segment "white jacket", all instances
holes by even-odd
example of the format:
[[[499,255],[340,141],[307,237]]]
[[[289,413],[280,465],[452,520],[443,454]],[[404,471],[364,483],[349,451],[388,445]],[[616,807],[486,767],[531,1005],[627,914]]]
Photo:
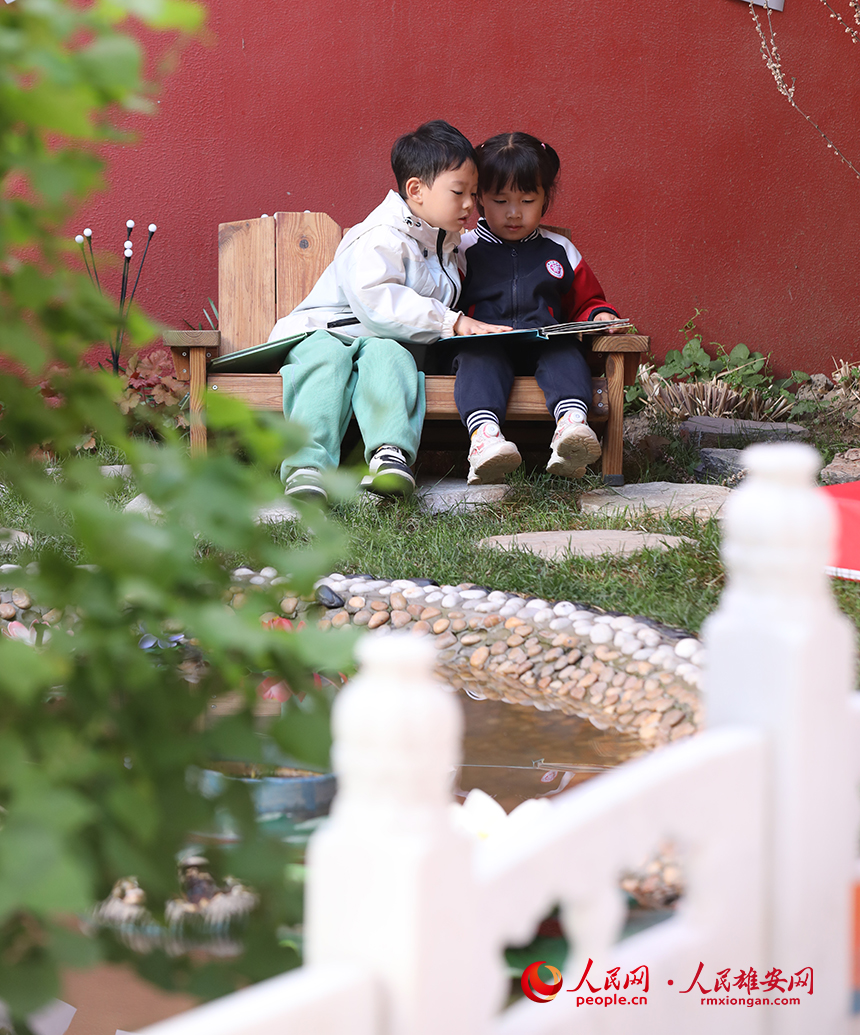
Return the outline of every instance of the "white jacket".
[[[455,251],[460,244],[460,233],[436,229],[414,215],[400,196],[393,189],[363,222],[351,228],[338,247],[335,256],[307,297],[289,314],[277,322],[268,339],[272,341],[304,331],[327,329],[345,341],[359,336],[382,337],[415,344],[429,344],[442,337],[454,336],[453,326],[460,314],[452,308],[460,293],[460,279]],[[335,328],[327,327],[331,322],[358,319]]]

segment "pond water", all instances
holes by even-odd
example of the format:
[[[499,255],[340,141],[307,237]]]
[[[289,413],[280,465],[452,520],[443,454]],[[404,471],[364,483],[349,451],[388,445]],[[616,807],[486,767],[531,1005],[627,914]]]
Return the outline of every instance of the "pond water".
[[[553,796],[644,752],[641,740],[612,730],[600,731],[586,719],[566,715],[559,711],[544,711],[500,701],[474,700],[460,692],[465,719],[462,763],[456,776],[455,793],[461,800],[472,788],[480,788],[492,796],[509,812],[524,800],[534,797]]]

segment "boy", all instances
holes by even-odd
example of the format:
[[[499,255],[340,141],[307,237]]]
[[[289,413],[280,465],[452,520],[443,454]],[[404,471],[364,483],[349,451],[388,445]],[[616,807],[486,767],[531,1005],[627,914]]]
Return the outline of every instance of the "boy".
[[[341,441],[353,412],[360,428],[370,473],[361,485],[379,495],[409,495],[416,484],[409,465],[415,460],[424,416],[423,380],[409,351],[400,342],[431,343],[442,337],[508,329],[485,324],[453,309],[461,289],[456,256],[460,235],[474,207],[477,188],[476,154],[469,141],[450,124],[437,119],[396,140],[390,158],[397,186],[365,220],[346,234],[329,266],[304,301],[274,326],[269,341],[306,331],[309,336],[294,346],[282,371],[285,415],[306,427],[311,441],[281,465],[286,497],[327,501],[320,471],[339,465]]]

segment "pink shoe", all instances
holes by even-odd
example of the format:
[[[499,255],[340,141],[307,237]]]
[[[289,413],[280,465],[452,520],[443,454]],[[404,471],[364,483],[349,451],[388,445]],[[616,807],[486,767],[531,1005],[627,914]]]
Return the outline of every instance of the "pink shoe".
[[[601,446],[595,434],[577,411],[568,411],[559,419],[551,444],[551,455],[546,469],[550,474],[570,478],[582,478],[586,472],[586,466],[599,458],[601,454]]]
[[[479,426],[471,438],[471,444],[468,456],[470,467],[467,481],[468,485],[502,483],[505,475],[519,466],[523,460],[515,444],[505,439],[496,423],[488,421]]]

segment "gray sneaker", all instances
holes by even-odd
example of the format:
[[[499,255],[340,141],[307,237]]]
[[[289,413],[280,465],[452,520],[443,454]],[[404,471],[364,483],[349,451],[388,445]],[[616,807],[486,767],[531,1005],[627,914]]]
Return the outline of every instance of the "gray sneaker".
[[[327,493],[323,485],[321,472],[314,468],[307,467],[295,469],[286,480],[284,494],[288,499],[325,504],[327,503]]]
[[[374,452],[369,464],[369,475],[362,479],[361,488],[381,496],[407,496],[413,493],[416,485],[413,473],[408,465],[405,454],[400,448],[390,445],[383,445]]]

